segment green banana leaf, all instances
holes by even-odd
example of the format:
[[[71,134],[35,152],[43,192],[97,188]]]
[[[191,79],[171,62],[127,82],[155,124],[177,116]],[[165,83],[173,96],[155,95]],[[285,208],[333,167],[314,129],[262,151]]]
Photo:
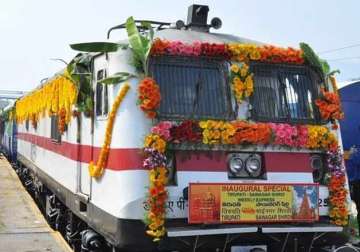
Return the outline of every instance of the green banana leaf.
[[[320,59],[320,62],[322,70],[325,74],[329,74],[330,72],[330,66],[326,60]]]
[[[124,46],[121,44],[109,42],[86,42],[88,43],[84,43],[70,44],[70,47],[75,50],[85,52],[104,52],[102,53],[110,52],[114,52],[118,50],[118,48]]]
[[[136,61],[140,61],[145,72],[146,59],[151,46],[151,40],[141,35],[138,30],[134,20],[133,17],[129,17],[126,22],[126,28],[128,35],[129,43],[131,46],[134,54],[134,60]]]
[[[117,84],[124,81],[128,80],[130,78],[135,77],[135,76],[129,73],[125,72],[118,72],[113,75],[106,78],[100,81],[100,83],[105,84],[111,85],[113,84]]]
[[[331,70],[330,71],[330,67],[327,61],[323,59],[319,58],[319,57],[314,51],[308,44],[302,42],[301,44],[300,42],[300,47],[303,51],[305,60],[312,66],[321,71],[321,73],[325,76],[329,74]]]

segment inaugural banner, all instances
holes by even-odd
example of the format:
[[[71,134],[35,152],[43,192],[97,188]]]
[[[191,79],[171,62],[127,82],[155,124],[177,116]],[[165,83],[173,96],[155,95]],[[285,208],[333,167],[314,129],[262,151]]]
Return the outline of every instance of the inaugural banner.
[[[318,184],[214,184],[192,183],[189,187],[189,223],[224,223],[269,222],[312,222],[318,220],[319,216],[318,204],[319,192]]]

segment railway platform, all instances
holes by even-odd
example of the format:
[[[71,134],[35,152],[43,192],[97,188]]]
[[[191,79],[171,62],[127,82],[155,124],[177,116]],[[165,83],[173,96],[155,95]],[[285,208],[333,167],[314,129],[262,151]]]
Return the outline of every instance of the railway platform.
[[[0,252],[68,252],[72,251],[60,234],[49,226],[31,197],[21,183],[17,175],[5,157],[0,152]]]

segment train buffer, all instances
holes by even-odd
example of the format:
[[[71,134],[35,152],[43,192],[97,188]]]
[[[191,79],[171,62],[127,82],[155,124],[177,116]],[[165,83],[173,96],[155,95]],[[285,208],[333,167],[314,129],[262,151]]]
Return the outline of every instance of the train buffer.
[[[34,202],[21,183],[16,173],[3,155],[0,154],[0,252],[68,252],[72,251],[59,233],[51,228],[48,224]]]

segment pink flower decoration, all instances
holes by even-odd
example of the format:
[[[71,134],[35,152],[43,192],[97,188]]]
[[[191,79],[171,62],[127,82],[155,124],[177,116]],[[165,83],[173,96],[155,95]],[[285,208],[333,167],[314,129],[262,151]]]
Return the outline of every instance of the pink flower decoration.
[[[201,53],[201,43],[199,42],[195,42],[192,44],[182,43],[184,42],[178,41],[170,41],[167,49],[166,50],[168,54],[173,55],[193,56],[199,56]]]
[[[199,56],[201,53],[201,42],[197,41],[196,40],[193,44],[193,52],[194,56]]]
[[[297,128],[288,124],[277,124],[271,123],[270,126],[274,132],[275,133],[275,137],[274,144],[290,146],[291,147],[295,147],[297,146],[296,142],[297,136]]]
[[[297,126],[298,134],[298,139],[297,143],[299,147],[305,147],[307,143],[308,137],[308,127],[304,125],[299,125]]]
[[[155,134],[157,134],[163,138],[167,141],[171,140],[170,130],[173,126],[172,122],[166,121],[162,121],[157,125],[153,127],[152,126],[151,132]]]
[[[279,145],[283,145],[291,147],[306,147],[306,145],[308,137],[308,130],[307,126],[304,125],[292,126],[288,124],[279,124],[271,123],[269,124],[273,131],[275,136],[274,143],[275,144]]]

